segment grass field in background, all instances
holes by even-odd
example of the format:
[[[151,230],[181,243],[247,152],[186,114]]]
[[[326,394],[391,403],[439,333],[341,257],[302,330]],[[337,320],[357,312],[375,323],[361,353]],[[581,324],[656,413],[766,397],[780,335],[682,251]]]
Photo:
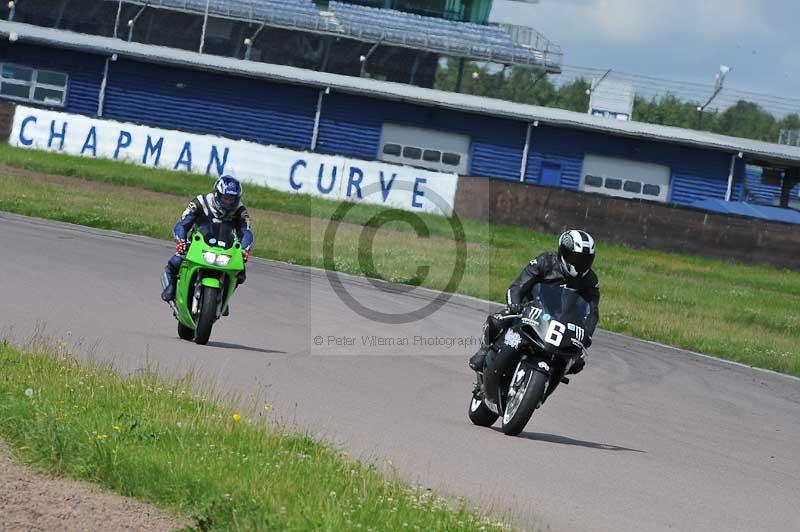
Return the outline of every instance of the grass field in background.
[[[717,356],[760,367],[800,376],[800,273],[663,252],[637,250],[598,242],[598,257],[594,266],[601,280],[601,328]],[[0,146],[0,159],[8,165],[51,174],[75,176],[85,180],[85,186],[48,182],[21,176],[0,175],[0,210],[166,239],[185,204],[193,196],[209,189],[210,178],[142,168],[116,162],[85,159]],[[256,242],[254,255],[299,264],[323,267],[322,241],[329,219],[340,203],[246,185],[245,200],[252,213]],[[533,255],[555,248],[556,236],[466,220],[467,262],[463,280],[455,291],[502,302],[506,288]],[[374,268],[365,273],[393,281],[418,283],[414,277],[419,264],[431,267],[421,285],[442,290],[451,278],[456,254],[449,222],[441,216],[422,215],[431,237],[419,238],[406,223],[392,222],[377,230],[366,229],[373,237]],[[348,273],[364,275],[358,256],[365,253],[364,225],[382,210],[377,207],[360,205],[352,209],[338,232],[335,249],[335,269]],[[135,188],[99,187],[94,182]],[[167,195],[146,195],[143,191],[160,192]]]
[[[355,460],[308,435],[284,433],[268,422],[271,406],[262,404],[238,410],[206,389],[187,379],[169,381],[145,371],[124,379],[107,366],[75,362],[64,343],[24,351],[0,340],[0,434],[22,461],[51,473],[92,481],[117,493],[149,502],[191,519],[195,530],[287,530],[292,531],[391,530],[454,531],[499,530],[503,525],[467,509],[463,501],[446,500],[427,490],[397,481],[388,460],[383,474],[375,465]]]

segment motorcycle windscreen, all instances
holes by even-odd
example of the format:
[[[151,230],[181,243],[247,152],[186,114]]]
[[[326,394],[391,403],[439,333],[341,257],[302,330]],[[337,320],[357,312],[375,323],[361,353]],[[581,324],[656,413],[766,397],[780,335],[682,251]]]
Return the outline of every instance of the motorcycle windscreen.
[[[586,335],[585,325],[591,309],[590,304],[575,290],[557,284],[538,284],[533,288],[526,322],[531,326],[542,341],[545,348],[549,351],[561,351],[567,353],[578,351],[582,348]]]
[[[207,223],[198,227],[197,231],[201,234],[208,245],[224,248],[228,248],[232,247],[237,238],[233,225],[228,222],[223,222],[219,223]]]

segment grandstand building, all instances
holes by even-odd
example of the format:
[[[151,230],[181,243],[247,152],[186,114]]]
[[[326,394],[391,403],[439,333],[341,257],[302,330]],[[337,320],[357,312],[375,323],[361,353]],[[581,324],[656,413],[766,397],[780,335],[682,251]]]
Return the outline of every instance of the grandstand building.
[[[20,0],[14,8],[0,7],[0,17],[38,25],[212,54],[356,76],[364,76],[432,88],[440,59],[447,58],[490,62],[506,65],[519,65],[560,73],[561,49],[531,28],[487,24],[493,0],[353,0],[347,1],[277,0],[38,0],[34,2]]]
[[[312,64],[322,57],[292,40],[297,66],[270,64],[268,55],[276,52],[259,40],[276,31],[285,36],[307,34],[312,24],[318,36],[331,30],[332,19],[352,32],[373,30],[375,39],[407,39],[402,47],[409,55],[431,54],[465,40],[471,53],[494,53],[503,48],[517,59],[515,48],[470,37],[463,28],[482,25],[452,19],[476,16],[465,8],[437,17],[335,1],[319,7],[303,0],[282,1],[279,8],[273,0],[154,0],[149,4],[108,0],[86,3],[84,12],[73,10],[73,0],[29,3],[36,6],[52,4],[46,18],[23,18],[22,0],[12,22],[0,22],[0,99],[89,116],[274,145],[292,149],[398,163],[435,170],[634,199],[724,210],[742,199],[774,205],[782,198],[786,204],[797,198],[798,189],[780,185],[800,176],[800,148],[514,103],[398,83],[321,71]],[[409,42],[407,32],[388,32],[390,17],[418,17],[437,21],[430,27],[420,24],[417,33],[429,37],[425,44]],[[443,30],[435,24],[460,24],[461,41]],[[190,42],[196,25],[205,24],[203,43]],[[528,47],[528,60],[545,65],[547,58]],[[256,27],[239,19],[256,20],[255,8],[264,22]],[[752,165],[767,169],[770,180],[764,180]],[[258,43],[263,47],[261,61],[252,60]],[[161,27],[182,28],[169,34],[156,31]],[[197,3],[210,15],[197,17]],[[221,51],[233,45],[239,48],[233,55]],[[25,17],[43,17],[42,12],[33,10]],[[153,24],[143,24],[145,15],[153,17]],[[462,2],[437,2],[452,7]],[[417,73],[425,71],[420,60]],[[420,2],[396,2],[405,6]]]

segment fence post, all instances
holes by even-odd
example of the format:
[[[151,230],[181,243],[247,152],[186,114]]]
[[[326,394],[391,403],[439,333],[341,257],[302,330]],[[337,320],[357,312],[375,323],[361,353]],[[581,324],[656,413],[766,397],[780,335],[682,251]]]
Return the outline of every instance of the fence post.
[[[104,68],[103,76],[99,92],[98,101],[97,116],[102,118],[104,113],[104,104],[107,85],[108,76],[109,72],[110,61],[116,61],[117,55],[113,54],[112,56],[106,58]]]
[[[736,159],[741,155],[737,153],[732,155],[731,160],[730,170],[728,178],[727,190],[726,192],[725,201],[731,201],[733,183],[735,170]]]
[[[318,143],[319,130],[321,115],[323,99],[324,95],[330,93],[330,86],[320,90],[319,92],[314,123],[310,148],[312,152],[316,151],[317,141]]]
[[[534,127],[534,123],[528,123],[525,142],[523,151],[521,164],[520,169],[520,178],[519,180],[521,183],[525,181],[525,177],[527,172],[527,162],[529,151],[531,135],[532,131],[532,127]],[[538,125],[538,122],[535,124]]]

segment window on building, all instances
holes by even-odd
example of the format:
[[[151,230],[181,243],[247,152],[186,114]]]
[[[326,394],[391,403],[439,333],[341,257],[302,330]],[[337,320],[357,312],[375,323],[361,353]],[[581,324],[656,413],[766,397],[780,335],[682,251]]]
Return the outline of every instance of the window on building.
[[[424,150],[422,159],[425,161],[438,163],[441,159],[441,152],[436,150]]]
[[[402,147],[397,144],[386,144],[383,148],[383,153],[387,155],[395,156],[400,157],[402,152]]]
[[[636,193],[641,193],[642,183],[638,181],[626,180],[624,184],[623,190],[627,192]]]
[[[645,184],[643,188],[643,194],[651,196],[659,196],[661,192],[660,186],[651,184]]]
[[[2,67],[2,77],[3,81],[13,81],[30,84],[33,78],[33,69],[23,67],[11,64],[4,64]]]
[[[580,189],[589,192],[624,198],[636,198],[651,201],[667,202],[668,198],[669,187],[672,171],[670,167],[654,163],[592,154],[585,154]]]
[[[16,100],[59,106],[64,106],[68,78],[66,74],[57,72],[35,69],[7,63],[2,63],[0,67],[0,96]]]
[[[603,178],[598,176],[590,175],[585,175],[585,184],[588,186],[600,188],[603,186]]]
[[[404,164],[444,172],[453,172],[464,174],[468,172],[468,160],[471,140],[469,136],[458,133],[416,127],[398,124],[384,123],[382,129],[378,155],[381,160],[388,162]]]
[[[420,160],[422,155],[422,151],[420,148],[407,146],[403,148],[402,156],[407,159]]]
[[[461,163],[461,157],[459,154],[451,153],[442,153],[442,163],[449,166],[459,166]]]

